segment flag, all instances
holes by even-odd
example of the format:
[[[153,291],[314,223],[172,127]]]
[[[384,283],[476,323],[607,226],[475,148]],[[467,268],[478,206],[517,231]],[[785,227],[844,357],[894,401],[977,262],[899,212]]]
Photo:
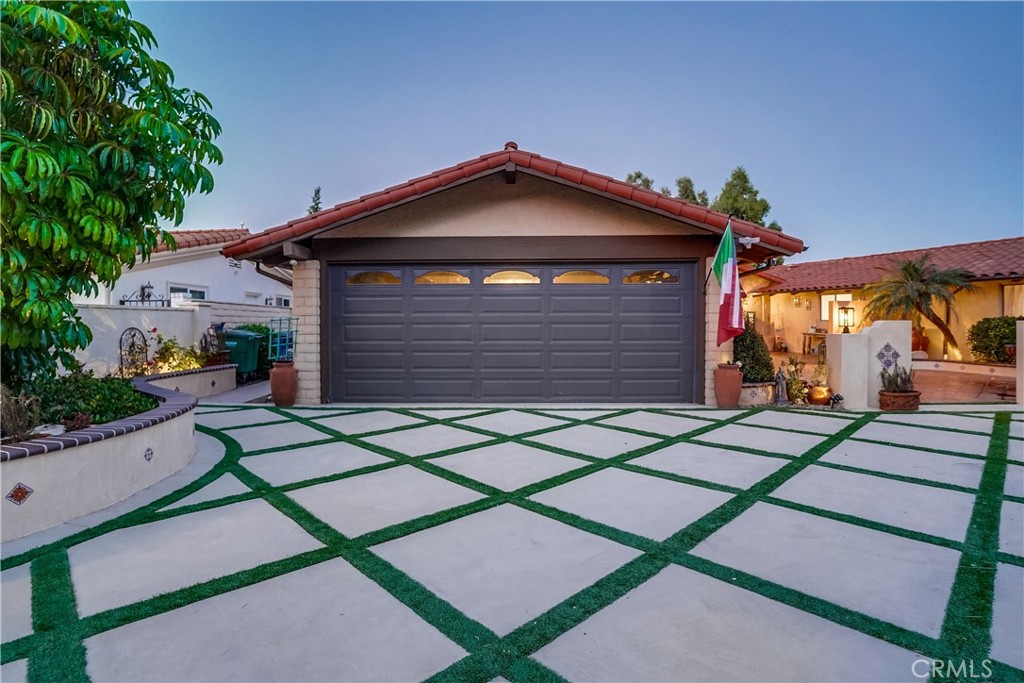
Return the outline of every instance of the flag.
[[[713,264],[713,271],[720,286],[720,298],[717,345],[721,346],[725,342],[744,332],[741,308],[741,293],[738,274],[738,265],[735,250],[730,218],[717,251]]]

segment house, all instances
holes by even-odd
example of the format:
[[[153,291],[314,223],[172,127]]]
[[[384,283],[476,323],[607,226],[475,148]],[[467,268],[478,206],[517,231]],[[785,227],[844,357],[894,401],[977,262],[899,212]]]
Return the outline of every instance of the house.
[[[202,300],[236,304],[253,304],[288,308],[291,304],[290,271],[282,268],[258,269],[255,263],[226,258],[219,251],[224,245],[249,236],[250,232],[245,228],[171,231],[177,247],[173,252],[167,243],[160,243],[147,262],[140,262],[125,271],[112,289],[101,285],[97,296],[77,299],[75,304],[114,305],[137,305],[145,301],[151,305],[181,299]]]
[[[960,346],[963,361],[972,359],[966,337],[969,327],[982,318],[998,316],[1024,316],[1024,237],[1010,238],[830,260],[776,266],[744,273],[741,277],[742,288],[749,295],[744,301],[745,310],[756,322],[756,327],[777,350],[812,351],[825,332],[843,332],[843,327],[836,318],[839,307],[853,308],[853,332],[867,324],[863,314],[867,301],[861,290],[865,285],[880,281],[897,263],[927,255],[938,269],[962,268],[971,272],[975,291],[959,293],[955,298],[952,314],[939,308]],[[941,332],[930,323],[924,320],[924,330],[928,340],[925,352],[932,359],[960,360],[954,350],[946,347]]]
[[[705,280],[729,216],[528,152],[511,142],[499,150],[244,238],[222,249],[225,256],[274,266],[294,261],[293,312],[299,319],[295,361],[299,374],[299,402],[651,402],[713,402],[711,371],[731,354],[729,346],[716,347],[719,287],[713,277],[705,291]],[[752,264],[805,249],[800,239],[744,221],[732,220],[735,237],[757,238],[739,256]]]

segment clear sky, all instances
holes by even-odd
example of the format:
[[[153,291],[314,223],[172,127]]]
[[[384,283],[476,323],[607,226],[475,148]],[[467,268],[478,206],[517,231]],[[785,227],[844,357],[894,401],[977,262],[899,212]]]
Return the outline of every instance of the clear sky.
[[[520,148],[618,178],[641,169],[660,187],[685,174],[714,198],[732,169],[742,164],[773,209],[769,215],[811,248],[795,261],[815,260],[1022,235],[1024,213],[1024,3],[1010,3],[550,3],[132,2],[134,16],[153,30],[160,44],[155,54],[173,67],[179,85],[206,93],[225,132],[217,141],[225,156],[212,195],[191,197],[182,229],[245,226],[256,232],[305,215],[314,186],[321,185],[324,208],[501,148],[507,139],[517,141]]]

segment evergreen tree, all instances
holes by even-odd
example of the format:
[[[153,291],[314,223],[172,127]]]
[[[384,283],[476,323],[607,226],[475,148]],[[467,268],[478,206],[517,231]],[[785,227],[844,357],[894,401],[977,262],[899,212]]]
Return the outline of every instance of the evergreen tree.
[[[307,213],[312,214],[321,210],[321,186],[316,186],[313,192],[311,200],[311,204],[308,208]]]

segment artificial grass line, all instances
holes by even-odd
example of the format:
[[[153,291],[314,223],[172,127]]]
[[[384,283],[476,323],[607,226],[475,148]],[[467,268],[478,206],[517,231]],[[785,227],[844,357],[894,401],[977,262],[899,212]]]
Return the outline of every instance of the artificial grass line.
[[[871,469],[848,464],[825,461],[819,461],[814,464],[819,467],[860,474],[901,482],[974,495],[978,492],[978,488],[965,486],[934,480]]]
[[[932,454],[951,456],[979,460],[984,460],[987,458],[983,455],[960,452],[949,449],[938,449],[921,445],[893,442],[854,436],[848,440],[874,445],[890,446],[915,451]],[[985,435],[971,434],[974,436],[983,436]]]
[[[78,629],[76,601],[72,582],[69,559],[67,551],[54,551],[33,561],[31,567],[32,596],[31,601],[33,630],[38,636],[35,647],[29,656],[27,675],[29,683],[47,683],[51,681],[87,681],[85,651]]]
[[[940,636],[947,658],[981,662],[988,656],[991,646],[991,630],[1003,487],[1005,481],[1010,415],[1001,412],[995,419],[984,470],[960,560],[947,606]]]

